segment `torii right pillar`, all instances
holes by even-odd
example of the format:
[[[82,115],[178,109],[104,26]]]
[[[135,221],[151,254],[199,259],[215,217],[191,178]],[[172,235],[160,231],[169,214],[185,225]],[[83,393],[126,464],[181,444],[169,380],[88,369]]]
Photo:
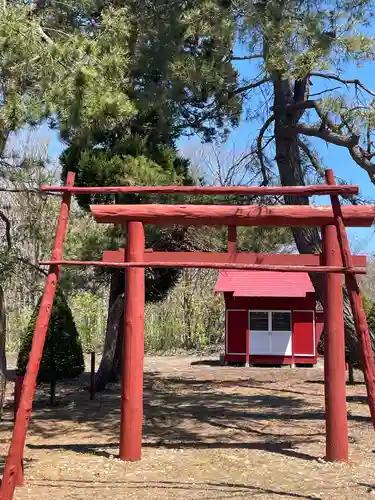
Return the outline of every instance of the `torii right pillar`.
[[[326,438],[326,461],[348,461],[348,427],[346,397],[345,334],[344,329],[343,302],[343,294],[342,290],[343,278],[341,274],[326,273],[325,277],[324,296],[324,364],[325,398]],[[336,227],[332,224],[322,228],[324,266],[342,266],[342,260],[338,243]]]

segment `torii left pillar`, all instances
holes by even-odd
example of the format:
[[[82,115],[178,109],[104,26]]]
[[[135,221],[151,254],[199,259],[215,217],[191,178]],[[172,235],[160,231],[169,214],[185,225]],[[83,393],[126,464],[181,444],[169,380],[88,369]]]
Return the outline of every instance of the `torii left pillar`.
[[[123,343],[122,370],[121,403],[120,444],[120,459],[127,461],[136,461],[141,459],[143,410],[143,376],[144,354],[144,318],[145,296],[145,272],[143,268],[130,268],[125,269],[125,301],[124,308],[125,323]],[[125,256],[127,262],[143,262],[145,247],[144,225],[140,222],[128,222],[127,227],[127,236]]]

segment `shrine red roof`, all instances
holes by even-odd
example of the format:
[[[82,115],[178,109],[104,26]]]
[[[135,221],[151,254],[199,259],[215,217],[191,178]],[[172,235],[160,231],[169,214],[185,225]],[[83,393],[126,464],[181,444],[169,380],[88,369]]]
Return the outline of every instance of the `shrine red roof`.
[[[228,270],[220,270],[215,289],[215,293],[226,292],[233,292],[233,295],[239,297],[305,297],[307,293],[315,291],[310,280],[308,273],[281,272],[265,271]]]

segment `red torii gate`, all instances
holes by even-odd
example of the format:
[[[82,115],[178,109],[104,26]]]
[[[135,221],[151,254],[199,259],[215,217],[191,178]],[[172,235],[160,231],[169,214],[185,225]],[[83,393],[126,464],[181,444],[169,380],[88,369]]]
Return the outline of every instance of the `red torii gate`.
[[[357,195],[359,187],[350,185],[334,185],[333,171],[327,170],[326,175],[327,185],[288,187],[195,187],[173,186],[151,187],[74,187],[74,173],[68,173],[65,187],[41,187],[42,191],[63,193],[61,206],[51,260],[39,263],[50,266],[34,332],[34,336],[0,491],[0,500],[12,500],[16,484],[20,483],[21,464],[38,372],[55,293],[62,265],[83,265],[125,268],[125,320],[121,398],[120,459],[132,461],[141,459],[143,404],[144,316],[144,267],[182,267],[243,269],[325,273],[324,308],[325,330],[325,360],[326,458],[331,461],[348,461],[348,430],[346,405],[344,328],[343,313],[342,273],[345,277],[363,360],[363,367],[372,422],[375,429],[375,368],[367,322],[355,274],[365,273],[365,258],[351,256],[345,226],[371,226],[375,217],[375,206],[340,206],[338,195]],[[332,206],[279,206],[165,205],[92,205],[91,210],[98,223],[127,224],[126,250],[104,252],[103,261],[63,261],[63,244],[66,233],[72,194],[97,194],[97,193],[208,194],[249,195],[290,195],[299,196],[330,195]],[[322,227],[323,255],[308,255],[236,253],[236,226],[247,226],[315,226]],[[145,250],[144,223],[151,224],[169,224],[228,226],[228,253],[206,252],[154,252]]]

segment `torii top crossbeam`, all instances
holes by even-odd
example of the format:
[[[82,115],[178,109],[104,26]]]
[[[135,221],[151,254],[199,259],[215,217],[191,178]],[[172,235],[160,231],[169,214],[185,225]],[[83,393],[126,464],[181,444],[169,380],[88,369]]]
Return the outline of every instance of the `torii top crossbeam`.
[[[90,210],[98,223],[105,223],[122,224],[133,221],[140,221],[146,224],[167,225],[189,225],[200,226],[204,225],[213,226],[257,226],[280,227],[298,227],[302,226],[321,227],[335,222],[334,214],[332,208],[327,206],[276,205],[272,206],[252,205],[173,205],[153,204],[117,205],[91,205]],[[346,206],[342,208],[343,218],[345,226],[362,227],[371,227],[375,217],[375,206]]]
[[[302,226],[319,227],[335,223],[335,217],[332,208],[328,206],[280,205],[172,205],[152,203],[148,204],[124,205],[114,204],[89,206],[97,223],[126,224],[133,221],[159,225],[227,226],[233,229],[238,226],[298,227]],[[296,265],[288,265],[285,258],[281,265],[273,261],[265,263],[256,255],[255,263],[248,254],[247,261],[241,261],[241,255],[246,258],[245,254],[233,254],[229,260],[223,261],[225,254],[209,253],[209,261],[201,255],[184,252],[177,260],[174,252],[158,252],[151,260],[144,257],[138,262],[112,262],[107,259],[101,262],[91,261],[47,260],[39,264],[84,265],[102,267],[167,267],[172,264],[176,267],[194,267],[269,270],[307,272],[353,272],[360,274],[365,272],[365,267],[359,267],[356,258],[352,267],[332,266],[321,266],[319,262],[306,262],[306,256],[298,255]],[[253,187],[251,186],[220,187],[207,186],[114,186],[100,187],[42,186],[42,192],[60,192],[66,195],[119,194],[162,194],[267,196],[272,195],[304,196],[309,197],[317,195],[344,196],[352,196],[358,194],[358,185],[331,185]],[[342,208],[343,221],[346,226],[365,227],[371,226],[375,217],[375,206],[346,206]]]

